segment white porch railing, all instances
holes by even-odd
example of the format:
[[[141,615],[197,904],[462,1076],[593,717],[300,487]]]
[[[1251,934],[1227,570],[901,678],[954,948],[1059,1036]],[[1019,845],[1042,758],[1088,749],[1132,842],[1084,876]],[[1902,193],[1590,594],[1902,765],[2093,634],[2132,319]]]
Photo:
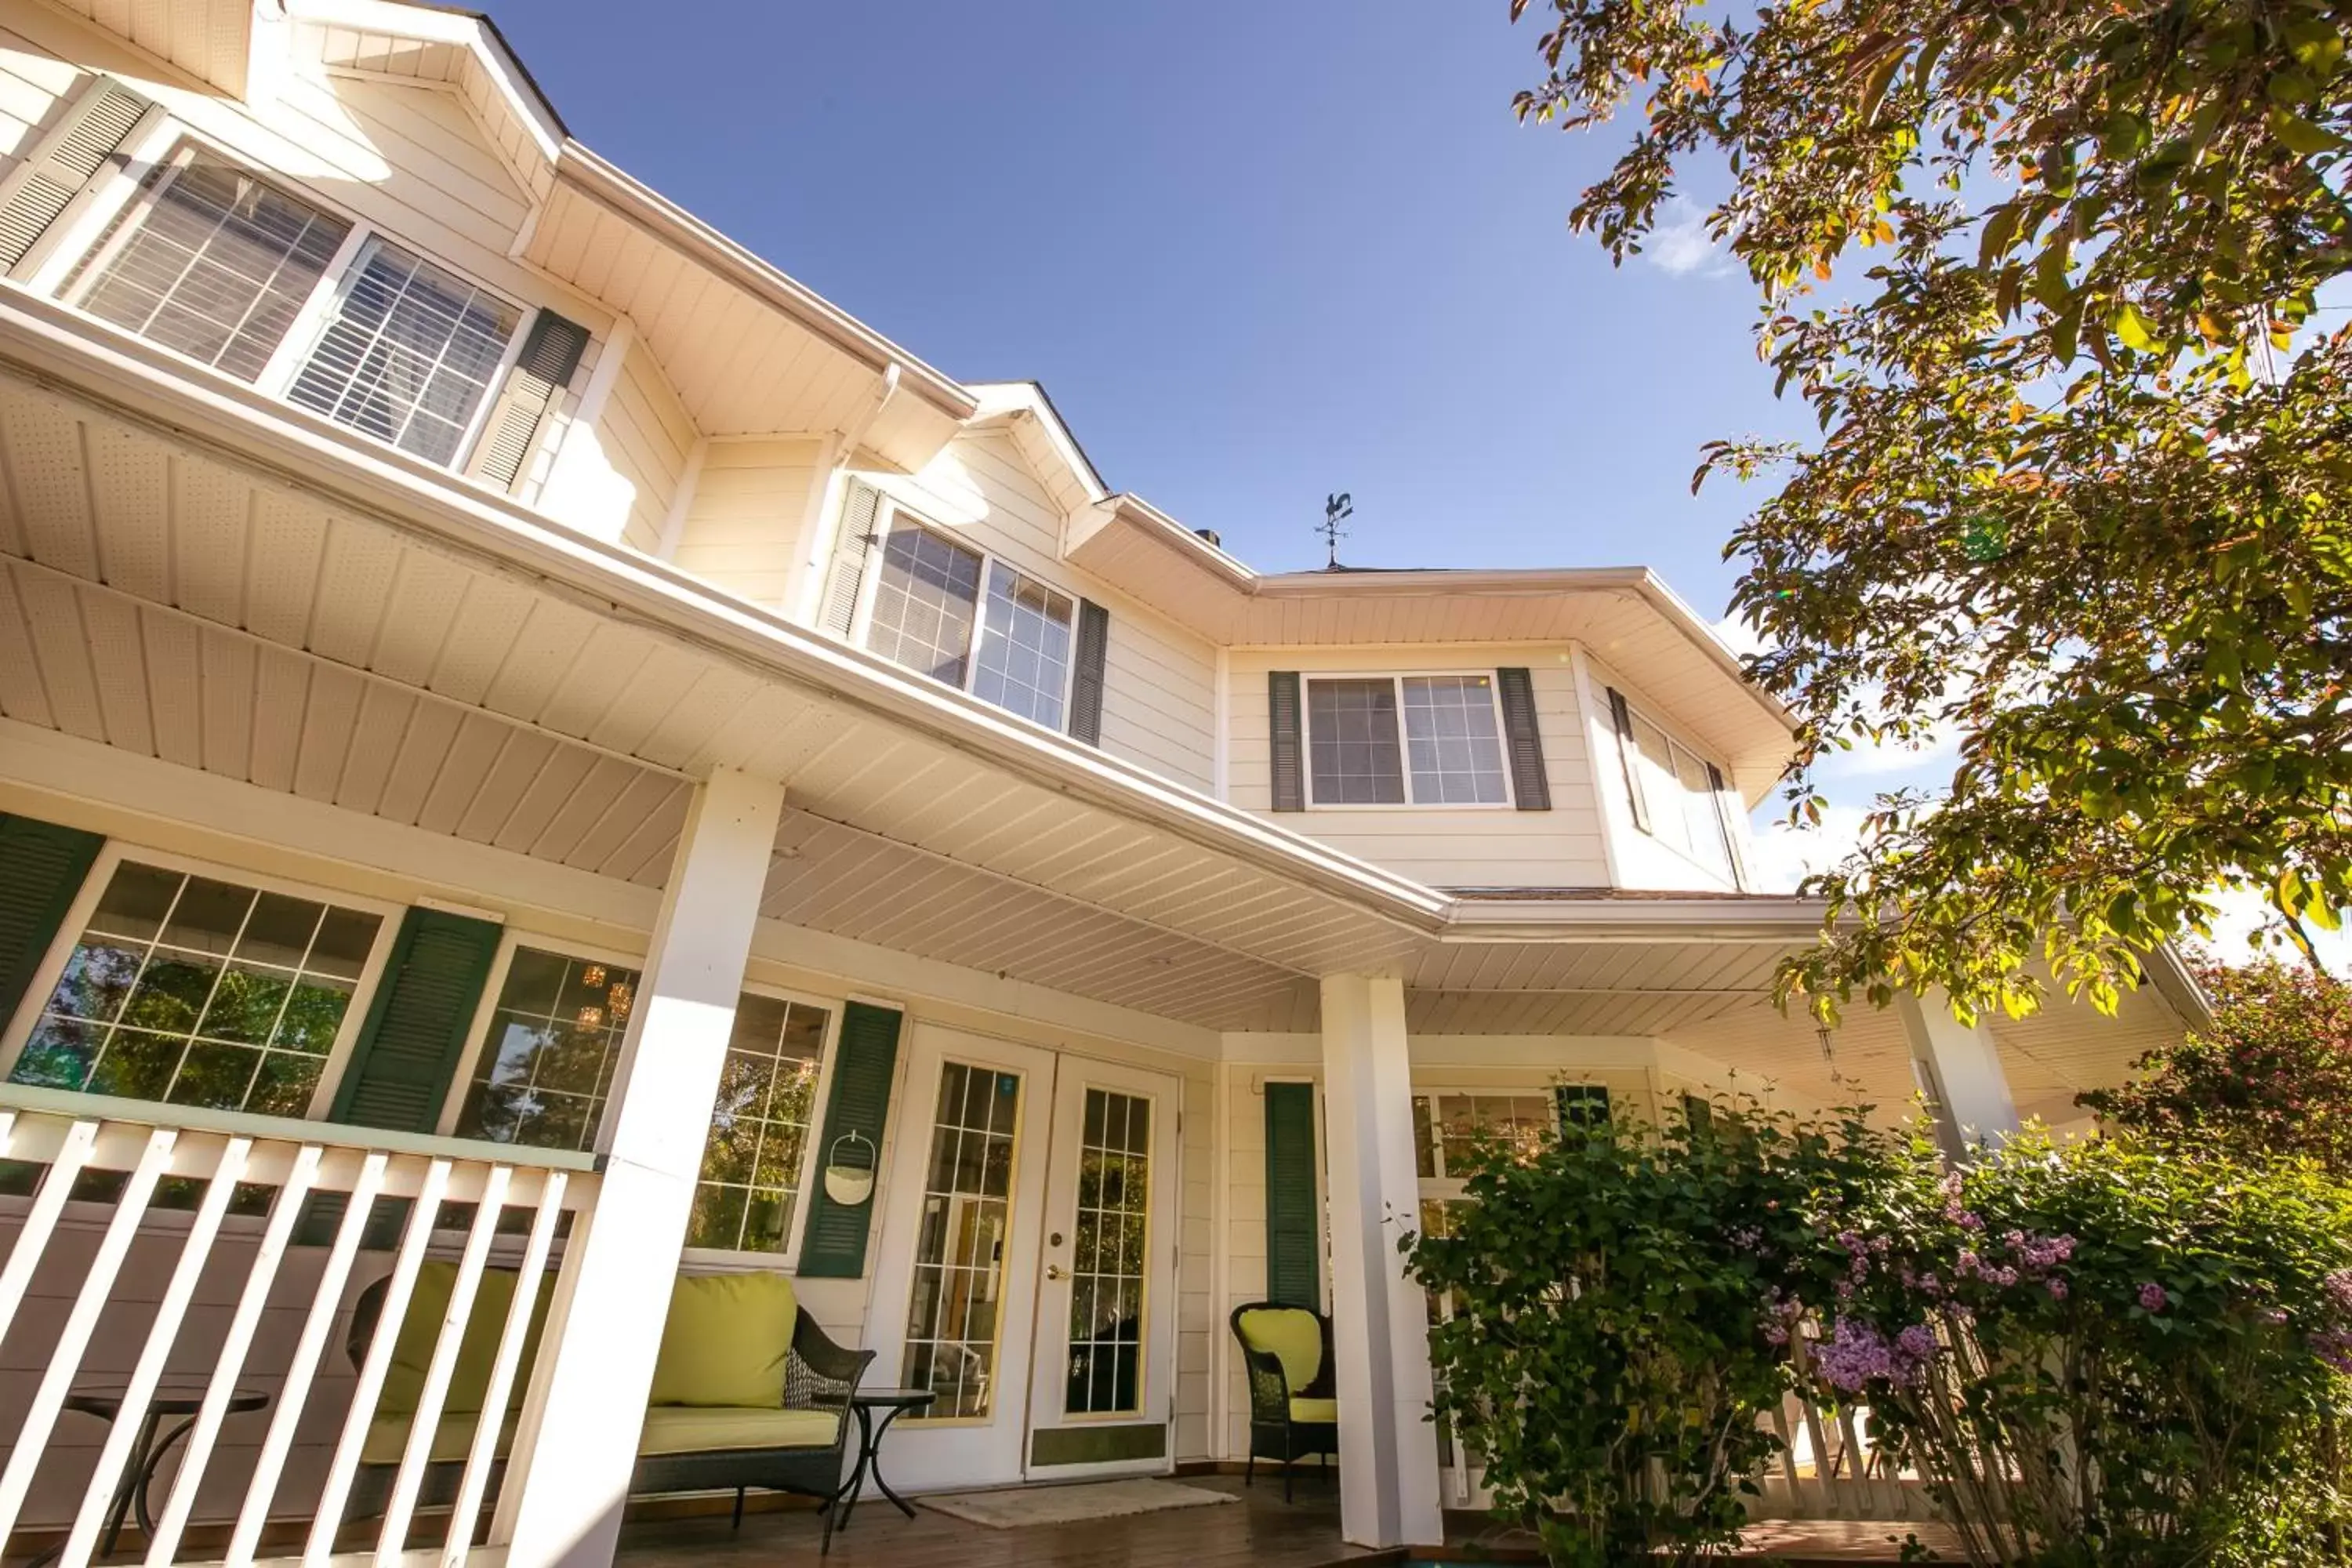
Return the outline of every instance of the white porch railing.
[[[233,1514],[215,1506],[205,1555],[247,1564],[292,1521],[308,1525],[299,1555],[319,1565],[337,1552],[337,1536],[417,1278],[447,1206],[471,1204],[453,1286],[386,1505],[367,1552],[387,1565],[404,1553],[475,1297],[509,1210],[530,1216],[517,1278],[438,1560],[450,1568],[465,1561],[499,1458],[497,1445],[562,1213],[592,1208],[597,1184],[593,1155],[519,1149],[490,1152],[478,1143],[0,1085],[0,1158],[40,1167],[38,1185],[14,1215],[15,1239],[0,1269],[0,1366],[19,1370],[14,1396],[0,1399],[0,1543],[16,1533],[43,1466],[79,1456],[57,1443],[61,1413],[80,1381],[121,1400],[64,1531],[63,1568],[83,1568],[96,1548],[160,1384],[170,1371],[201,1383],[202,1398],[144,1555],[148,1568],[163,1568],[182,1554],[234,1394],[257,1381],[269,1392],[267,1435],[247,1460],[240,1491],[225,1466],[210,1494],[236,1496]],[[379,1200],[406,1202],[377,1325],[341,1412],[311,1397],[338,1321]],[[170,1252],[179,1237],[150,1321],[125,1329],[118,1288],[135,1247]],[[316,1491],[283,1487],[289,1460],[332,1424],[331,1451]],[[166,1181],[202,1183],[192,1214],[157,1210],[157,1188]],[[76,1200],[76,1185],[98,1172],[117,1173],[121,1190],[110,1199]],[[231,1216],[238,1193],[270,1187],[266,1219]],[[296,1233],[305,1215],[333,1226],[320,1258]],[[235,1301],[226,1321],[190,1308],[226,1284]],[[71,1278],[81,1248],[59,1241],[77,1227],[100,1234],[79,1279]],[[265,1319],[272,1321],[265,1368],[249,1367]],[[35,1321],[42,1306],[63,1310],[52,1342],[41,1343],[53,1322]],[[341,1194],[339,1218],[313,1200]],[[284,1268],[289,1247],[304,1251],[304,1268]],[[242,1281],[220,1277],[246,1252]]]

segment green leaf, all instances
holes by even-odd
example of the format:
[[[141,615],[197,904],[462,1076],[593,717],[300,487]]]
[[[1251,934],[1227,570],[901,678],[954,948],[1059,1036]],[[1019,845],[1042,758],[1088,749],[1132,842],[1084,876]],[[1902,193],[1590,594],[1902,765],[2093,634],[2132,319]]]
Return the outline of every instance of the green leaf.
[[[2140,352],[2153,352],[2158,346],[2157,337],[2151,323],[2133,304],[2125,301],[2116,310],[2111,320],[2111,324],[2117,337],[2128,347]]]
[[[2273,107],[2264,120],[2273,135],[2291,151],[2306,157],[2339,151],[2348,145],[2344,138],[2283,107]]]

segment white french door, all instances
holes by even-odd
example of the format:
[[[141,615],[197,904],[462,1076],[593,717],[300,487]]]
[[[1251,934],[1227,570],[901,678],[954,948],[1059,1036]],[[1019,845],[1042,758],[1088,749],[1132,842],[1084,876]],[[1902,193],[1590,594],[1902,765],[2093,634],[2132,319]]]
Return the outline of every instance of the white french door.
[[[867,1342],[877,1352],[869,1384],[931,1387],[939,1396],[925,1419],[902,1418],[891,1429],[887,1457],[895,1483],[908,1492],[985,1486],[1020,1480],[1046,1169],[1045,1143],[1053,1109],[1054,1054],[919,1022],[913,1027],[902,1122],[889,1181]]]
[[[1027,1474],[1035,1480],[1129,1471],[1164,1471],[1169,1466],[1174,1343],[1179,1080],[1169,1076],[1065,1056],[1059,1063],[1046,1195],[1043,1272],[1037,1294]]]

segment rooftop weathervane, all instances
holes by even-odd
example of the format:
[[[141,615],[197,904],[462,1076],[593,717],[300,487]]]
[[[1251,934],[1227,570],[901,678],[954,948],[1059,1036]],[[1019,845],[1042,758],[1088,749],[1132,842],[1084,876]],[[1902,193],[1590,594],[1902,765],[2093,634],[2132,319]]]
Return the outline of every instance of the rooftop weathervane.
[[[1328,552],[1327,570],[1338,570],[1339,565],[1337,557],[1338,542],[1348,533],[1339,524],[1353,514],[1351,496],[1348,491],[1328,495],[1324,521],[1316,527],[1326,542]]]

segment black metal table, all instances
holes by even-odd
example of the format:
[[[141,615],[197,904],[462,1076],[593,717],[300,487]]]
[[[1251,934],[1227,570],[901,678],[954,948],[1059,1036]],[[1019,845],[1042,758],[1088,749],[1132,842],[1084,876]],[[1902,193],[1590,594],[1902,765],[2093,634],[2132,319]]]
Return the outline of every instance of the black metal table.
[[[110,1509],[99,1554],[112,1554],[127,1518],[134,1511],[146,1539],[152,1541],[156,1525],[148,1495],[163,1459],[190,1432],[203,1404],[203,1384],[159,1386],[150,1400]],[[61,1407],[94,1417],[110,1426],[120,1415],[125,1391],[121,1385],[83,1387],[68,1392]],[[232,1392],[226,1405],[227,1414],[248,1413],[268,1407],[271,1395],[266,1391],[238,1387]],[[32,1561],[26,1568],[37,1568],[62,1554],[62,1543]],[[157,1435],[163,1420],[178,1416],[178,1424],[158,1440]]]
[[[878,1461],[879,1445],[891,1424],[903,1414],[926,1408],[935,1402],[936,1394],[929,1388],[859,1388],[852,1397],[852,1406],[859,1429],[859,1452],[850,1479],[826,1506],[840,1505],[835,1530],[845,1530],[866,1478],[870,1477],[881,1494],[911,1519],[916,1509],[893,1490],[880,1474]]]

